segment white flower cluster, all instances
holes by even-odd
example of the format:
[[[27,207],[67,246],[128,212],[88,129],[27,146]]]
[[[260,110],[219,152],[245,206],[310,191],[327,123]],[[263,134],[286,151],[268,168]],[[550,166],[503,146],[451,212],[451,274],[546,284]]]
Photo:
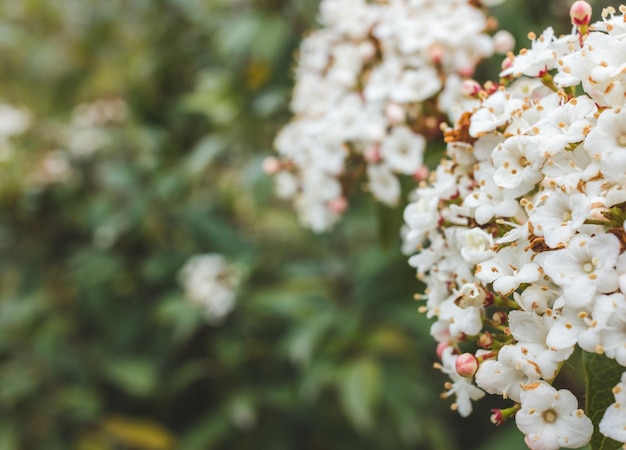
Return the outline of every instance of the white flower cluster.
[[[401,195],[400,175],[420,177],[422,161],[427,139],[440,135],[439,125],[447,114],[454,114],[463,100],[461,86],[463,78],[471,76],[478,61],[491,55],[496,47],[506,52],[513,46],[511,34],[500,34],[496,40],[485,33],[490,24],[483,10],[473,6],[480,2],[465,0],[322,0],[320,7],[321,28],[307,37],[301,46],[291,107],[295,117],[277,136],[275,145],[280,157],[266,160],[265,170],[276,175],[277,195],[294,200],[301,223],[317,232],[329,229],[347,208],[350,189],[366,174],[368,188],[377,200],[388,205],[396,205]]]
[[[81,103],[74,108],[69,124],[63,123],[56,132],[56,148],[47,151],[40,156],[28,178],[28,182],[33,189],[40,190],[52,185],[63,184],[76,180],[77,176],[76,163],[87,159],[92,158],[95,154],[113,143],[114,139],[112,132],[116,126],[124,124],[128,117],[128,108],[126,102],[119,97],[97,99],[90,103]]]
[[[234,265],[230,263],[220,254],[211,253],[192,257],[185,264],[178,275],[188,301],[202,308],[208,321],[213,324],[219,324],[231,313],[235,306],[237,288],[240,282],[240,274]]]
[[[507,86],[481,96],[481,104],[462,116],[446,133],[447,157],[415,193],[414,200],[405,210],[405,248],[418,252],[408,260],[427,286],[425,312],[436,319],[430,332],[438,342],[442,364],[436,365],[451,376],[447,394],[454,394],[460,415],[471,413],[471,402],[489,392],[514,401],[513,407],[496,411],[492,419],[499,423],[513,415],[530,449],[579,448],[590,440],[594,427],[571,392],[552,388],[552,382],[577,345],[587,352],[604,354],[626,368],[626,107],[626,18],[611,8],[603,13],[604,20],[589,27],[584,21],[572,34],[557,38],[550,28],[533,41],[531,48],[507,59],[502,75]],[[614,390],[616,401],[599,425],[601,433],[622,442],[626,441],[625,375]],[[460,342],[465,350],[473,342],[475,351],[462,353]]]

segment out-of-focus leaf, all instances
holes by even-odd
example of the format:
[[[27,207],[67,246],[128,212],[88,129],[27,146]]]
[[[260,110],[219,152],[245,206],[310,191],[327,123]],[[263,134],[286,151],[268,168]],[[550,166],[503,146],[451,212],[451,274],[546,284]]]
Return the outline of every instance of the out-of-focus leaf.
[[[140,397],[148,395],[153,391],[158,381],[156,368],[153,361],[143,358],[126,358],[122,359],[109,359],[103,362],[103,369],[109,380],[117,386],[129,394]]]
[[[381,376],[381,371],[379,366],[373,359],[362,358],[351,362],[345,367],[339,386],[339,390],[341,405],[346,415],[354,427],[360,431],[366,431],[371,429],[374,424],[374,410],[379,399]]]
[[[161,322],[170,326],[173,328],[173,337],[174,341],[180,341],[187,338],[200,327],[206,323],[201,311],[196,307],[188,302],[182,294],[177,295],[173,295],[169,297],[159,305],[157,312],[157,317]]]
[[[193,427],[190,432],[186,434],[180,445],[181,450],[203,450],[212,448],[227,434],[231,427],[227,414],[212,414],[204,418],[195,425]]]
[[[200,141],[193,149],[186,162],[186,170],[193,176],[197,176],[209,166],[217,156],[225,150],[228,144],[224,138],[218,135],[210,135]]]
[[[0,404],[12,406],[16,403],[35,393],[38,388],[37,374],[32,368],[21,362],[16,361],[0,367]]]
[[[102,425],[102,430],[116,441],[125,446],[142,450],[170,450],[175,448],[175,436],[166,428],[163,425],[151,420],[145,420],[119,416],[112,416],[103,420]]]
[[[102,406],[100,400],[94,391],[85,387],[73,386],[59,391],[51,400],[55,406],[61,412],[69,417],[81,420],[89,420],[97,417],[101,410]]]
[[[297,326],[295,332],[288,337],[289,354],[292,361],[304,367],[308,366],[311,359],[317,343],[326,331],[334,322],[334,312],[328,311],[312,318]]]
[[[592,450],[615,450],[621,448],[622,444],[615,441],[607,437],[600,433],[598,426],[606,410],[615,400],[612,390],[615,385],[620,382],[621,376],[625,369],[614,360],[610,359],[606,356],[588,352],[582,352],[582,359],[586,380],[586,413],[594,425],[594,432],[590,444]]]
[[[4,421],[0,426],[0,450],[12,450],[20,448],[19,442],[18,438],[19,434],[14,424],[8,421]]]

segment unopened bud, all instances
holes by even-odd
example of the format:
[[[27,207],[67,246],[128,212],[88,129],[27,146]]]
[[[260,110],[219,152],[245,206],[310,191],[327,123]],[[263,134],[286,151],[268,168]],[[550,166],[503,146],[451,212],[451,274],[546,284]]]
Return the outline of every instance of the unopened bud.
[[[507,321],[508,319],[508,315],[503,311],[497,311],[493,314],[492,318],[494,322],[498,325],[503,325],[508,322]]]
[[[437,356],[440,360],[442,359],[444,350],[449,347],[451,346],[451,344],[447,342],[439,342],[436,348],[436,352]]]
[[[457,73],[462,77],[467,78],[471,77],[474,75],[475,67],[472,65],[467,65],[457,69]]]
[[[436,64],[440,63],[443,58],[444,54],[444,50],[439,46],[437,45],[432,46],[429,51],[432,61]]]
[[[505,420],[501,409],[493,409],[491,410],[492,414],[490,418],[490,421],[497,426],[500,426],[504,424]]]
[[[468,378],[473,376],[476,372],[478,368],[479,364],[477,358],[473,354],[469,353],[463,353],[456,358],[455,365],[456,370],[459,375]]]
[[[270,175],[274,175],[280,171],[282,166],[280,162],[277,158],[273,157],[266,157],[263,161],[262,163],[262,167],[264,172]]]
[[[472,79],[467,79],[462,82],[461,87],[461,92],[463,96],[470,97],[474,97],[478,95],[478,93],[482,91],[481,85],[476,81]]]
[[[327,206],[330,211],[336,214],[341,214],[347,209],[348,203],[347,199],[342,196],[340,196],[328,202]]]
[[[372,144],[365,150],[364,155],[364,159],[369,163],[376,163],[381,161],[380,146],[379,144]]]
[[[496,53],[500,54],[504,54],[508,52],[513,50],[515,46],[515,39],[511,33],[505,30],[500,30],[493,36],[494,46]]]
[[[429,174],[429,170],[427,166],[423,165],[422,165],[414,172],[413,177],[417,182],[422,181],[427,179]]]
[[[588,25],[591,20],[592,8],[590,4],[582,0],[578,0],[571,5],[570,11],[570,15],[572,24],[579,26],[584,25]]]
[[[486,349],[490,349],[494,343],[494,339],[493,335],[489,332],[485,332],[481,334],[480,335],[477,342],[480,347]]]

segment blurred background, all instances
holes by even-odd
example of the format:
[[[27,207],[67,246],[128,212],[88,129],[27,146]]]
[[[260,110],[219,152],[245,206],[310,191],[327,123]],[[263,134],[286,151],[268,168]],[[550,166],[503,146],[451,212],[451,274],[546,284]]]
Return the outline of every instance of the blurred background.
[[[345,220],[331,233],[318,236],[300,227],[290,204],[275,199],[271,180],[261,169],[263,158],[272,154],[272,138],[290,118],[288,107],[296,49],[302,36],[316,24],[318,0],[20,0],[0,3],[0,449],[158,450],[249,449],[525,449],[513,422],[495,431],[489,421],[490,409],[507,404],[484,398],[469,419],[460,419],[439,396],[446,378],[433,368],[435,344],[412,296],[421,289],[398,246],[402,210],[374,205],[366,194],[352,203]],[[527,44],[526,34],[552,24],[558,33],[569,32],[568,1],[510,0],[492,10],[502,27],[517,36],[518,48]],[[232,288],[225,311],[213,314],[194,302],[183,268],[193,256],[219,253],[224,268],[217,277]],[[478,74],[496,74],[500,60],[487,62]],[[593,17],[599,19],[599,1]]]

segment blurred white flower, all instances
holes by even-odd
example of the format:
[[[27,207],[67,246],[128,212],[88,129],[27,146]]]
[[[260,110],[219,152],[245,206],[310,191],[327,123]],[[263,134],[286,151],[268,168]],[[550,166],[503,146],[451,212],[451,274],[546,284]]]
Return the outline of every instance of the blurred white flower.
[[[240,276],[234,265],[230,263],[220,254],[212,253],[194,256],[187,261],[180,271],[179,276],[187,300],[203,309],[208,321],[214,324],[220,324],[231,313],[235,306],[237,289],[240,282]]]

